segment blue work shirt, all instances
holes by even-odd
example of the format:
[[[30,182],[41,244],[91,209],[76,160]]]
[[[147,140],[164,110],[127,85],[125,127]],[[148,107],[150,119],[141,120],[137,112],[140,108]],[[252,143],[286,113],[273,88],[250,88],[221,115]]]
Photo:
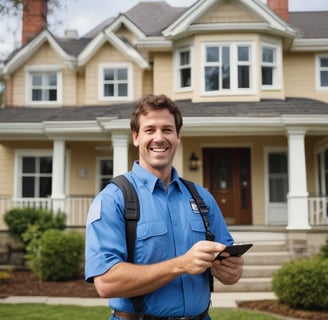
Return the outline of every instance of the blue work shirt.
[[[205,239],[205,228],[201,215],[195,206],[190,193],[178,176],[177,172],[173,167],[172,174],[172,179],[166,191],[162,182],[155,176],[135,162],[132,171],[125,174],[136,189],[140,204],[140,218],[137,225],[137,232],[135,247],[135,264],[152,264],[171,259],[184,254],[197,242]],[[124,211],[124,199],[121,190],[114,184],[109,184],[96,196],[89,210],[86,229],[86,253],[85,276],[87,281],[92,282],[94,277],[103,274],[116,264],[127,261],[127,250]],[[146,295],[144,301],[146,314],[164,317],[173,316],[195,316],[200,314],[208,307],[210,299],[209,278],[209,270],[199,275],[183,274],[162,287]],[[215,200],[211,194],[200,186],[196,185],[197,190],[209,209],[208,218],[211,230],[215,236],[215,241],[228,245],[234,242],[228,230],[224,220]],[[134,312],[134,306],[129,298],[111,298],[109,304],[112,309],[127,312]]]

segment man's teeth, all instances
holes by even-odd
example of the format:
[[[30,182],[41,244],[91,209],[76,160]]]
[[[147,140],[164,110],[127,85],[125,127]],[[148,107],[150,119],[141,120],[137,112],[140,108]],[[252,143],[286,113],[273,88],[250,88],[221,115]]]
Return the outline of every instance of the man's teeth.
[[[166,148],[162,148],[160,149],[156,148],[152,148],[152,151],[159,153],[165,152],[166,150]]]

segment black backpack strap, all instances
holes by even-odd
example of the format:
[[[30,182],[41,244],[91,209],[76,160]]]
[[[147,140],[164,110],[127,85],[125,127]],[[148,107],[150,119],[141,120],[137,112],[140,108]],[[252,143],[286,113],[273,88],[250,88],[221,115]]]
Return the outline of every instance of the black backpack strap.
[[[190,181],[182,178],[180,178],[180,179],[185,185],[191,194],[196,203],[204,224],[205,230],[206,240],[213,241],[215,241],[215,237],[213,233],[210,231],[208,217],[208,208],[199,194],[193,182]],[[214,280],[212,275],[210,271],[209,274],[210,291],[213,292],[214,288]]]
[[[214,234],[210,231],[208,217],[207,218],[208,212],[208,208],[199,194],[193,182],[190,181],[182,178],[180,178],[183,183],[185,184],[192,196],[196,203],[199,210],[204,223],[206,235],[206,240],[212,241],[216,240]]]
[[[139,219],[140,215],[139,201],[135,190],[128,179],[124,175],[120,175],[113,178],[110,182],[118,186],[121,190],[124,196],[125,208],[126,230],[127,243],[128,257],[128,262],[134,262],[134,254],[136,234],[137,223]]]
[[[119,175],[111,179],[110,183],[113,183],[118,186],[121,190],[124,196],[126,228],[126,237],[128,256],[127,261],[133,264],[134,260],[135,243],[136,235],[137,223],[140,217],[140,211],[139,200],[135,189],[127,178],[123,175]],[[133,297],[131,299],[134,306],[136,312],[143,314],[144,304],[143,305],[144,295]]]

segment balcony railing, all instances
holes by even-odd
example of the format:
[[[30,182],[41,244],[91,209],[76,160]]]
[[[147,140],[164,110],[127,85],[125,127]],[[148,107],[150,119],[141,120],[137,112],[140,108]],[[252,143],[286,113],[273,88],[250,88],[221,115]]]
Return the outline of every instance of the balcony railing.
[[[88,210],[94,196],[70,196],[65,199],[65,209],[64,211],[67,215],[67,226],[78,227],[85,227]],[[0,198],[0,230],[6,229],[3,219],[4,213],[16,207],[29,207],[53,209],[53,201],[49,198],[21,198],[17,199],[9,198]],[[309,223],[311,226],[328,225],[327,206],[328,197],[312,196],[308,198],[309,218]]]

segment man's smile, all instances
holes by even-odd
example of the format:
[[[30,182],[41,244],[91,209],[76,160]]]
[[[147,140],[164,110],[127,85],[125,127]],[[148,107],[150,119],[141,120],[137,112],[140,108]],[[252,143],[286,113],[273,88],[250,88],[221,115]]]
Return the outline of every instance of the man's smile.
[[[160,148],[156,147],[151,147],[150,150],[156,153],[163,153],[169,149],[168,147],[162,148],[164,147]]]

